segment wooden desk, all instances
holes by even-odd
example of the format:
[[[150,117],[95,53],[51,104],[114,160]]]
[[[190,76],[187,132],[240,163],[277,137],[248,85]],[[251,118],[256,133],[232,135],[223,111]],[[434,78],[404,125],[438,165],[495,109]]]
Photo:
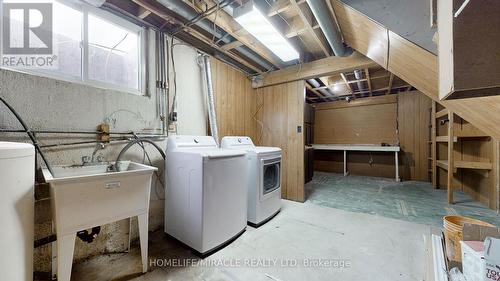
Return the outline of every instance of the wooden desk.
[[[344,176],[347,176],[348,173],[347,168],[347,151],[368,151],[389,152],[395,152],[395,177],[396,181],[400,181],[399,174],[399,164],[398,155],[400,150],[400,146],[386,146],[367,144],[313,144],[312,147],[316,150],[329,150],[344,151]]]

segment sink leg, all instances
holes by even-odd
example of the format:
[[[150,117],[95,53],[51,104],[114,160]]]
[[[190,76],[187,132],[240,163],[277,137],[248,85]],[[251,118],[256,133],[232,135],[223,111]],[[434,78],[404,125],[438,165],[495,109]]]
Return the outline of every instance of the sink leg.
[[[139,233],[140,237],[140,244],[142,261],[143,269],[143,273],[146,273],[148,269],[148,214],[146,213],[147,214],[142,214],[138,216]]]
[[[62,236],[58,235],[57,240],[57,261],[58,265],[57,270],[57,281],[70,281],[71,275],[73,256],[75,243],[76,233],[73,234],[69,234]]]

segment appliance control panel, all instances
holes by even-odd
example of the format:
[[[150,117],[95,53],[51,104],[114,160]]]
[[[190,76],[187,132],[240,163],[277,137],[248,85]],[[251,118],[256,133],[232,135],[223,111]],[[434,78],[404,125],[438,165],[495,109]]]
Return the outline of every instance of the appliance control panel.
[[[171,136],[168,138],[167,149],[169,150],[177,148],[204,148],[202,147],[211,148],[218,148],[217,144],[214,138],[210,136],[194,136],[180,135],[175,136]]]
[[[228,137],[224,137],[221,142],[221,146],[222,148],[239,147],[254,147],[254,145],[250,137],[244,136],[232,136]]]

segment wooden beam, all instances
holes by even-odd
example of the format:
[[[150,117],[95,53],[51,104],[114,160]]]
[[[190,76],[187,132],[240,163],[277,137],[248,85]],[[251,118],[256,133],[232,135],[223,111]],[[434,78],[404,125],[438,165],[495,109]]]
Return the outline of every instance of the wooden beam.
[[[351,56],[345,57],[340,57],[334,56],[299,65],[292,66],[279,70],[263,74],[256,79],[253,85],[256,88],[280,84],[294,81],[303,80],[325,76],[337,75],[344,72],[348,72],[357,69],[377,66],[377,64],[371,60],[357,52],[354,52]]]
[[[220,49],[220,47],[202,34],[190,27],[186,27],[184,31],[189,34],[208,45],[219,50],[228,56],[237,61],[243,65],[256,72],[260,74],[261,70],[240,57],[233,54],[228,51]],[[155,1],[141,0],[132,0],[133,2],[155,14],[164,20],[168,22],[173,22],[174,20],[168,15],[161,10],[166,9],[162,5]]]
[[[283,64],[272,52],[255,38],[247,32],[228,14],[222,10],[205,17],[213,23],[215,20],[216,25],[229,34],[237,40],[266,60],[278,68]],[[197,4],[193,4],[188,1],[184,2],[189,5],[194,9],[199,11],[203,11],[204,7],[201,2],[197,2]],[[217,5],[216,1],[210,0],[204,0],[209,5]]]
[[[337,84],[338,83],[326,83],[326,82],[322,80],[323,82],[326,86],[322,86],[314,88],[314,89],[318,90],[323,89],[330,88]],[[365,78],[362,79],[350,80],[346,83],[352,84],[360,82],[368,82],[369,80]],[[389,76],[391,75],[383,75],[379,76],[371,77],[371,80],[372,80],[391,77]],[[370,88],[371,86],[371,81],[370,82]],[[387,89],[385,86],[384,89]],[[369,90],[368,92],[370,92]],[[321,77],[320,78],[321,80]]]
[[[353,94],[354,92],[351,85],[350,84],[347,79],[344,73],[340,73],[340,75],[346,86],[350,94]]]
[[[386,92],[388,89],[387,87],[383,87],[385,88],[373,89],[373,92],[377,92],[382,91]],[[369,93],[369,90],[364,90],[362,91],[358,91],[353,94],[362,94]],[[392,88],[395,89],[400,89],[408,87],[408,85],[401,85],[403,86],[399,86]],[[348,95],[336,95],[339,96],[346,96],[351,94],[346,94]],[[389,96],[391,95],[386,95]]]
[[[386,104],[397,103],[397,97],[394,95],[387,96],[383,95],[384,96],[377,96],[372,98],[366,99],[365,98],[361,99],[357,99],[347,103],[330,102],[318,104],[316,108],[317,111],[324,110],[355,107],[364,106],[368,106]]]
[[[369,70],[368,68],[365,68],[366,82],[367,80],[368,88],[370,96],[372,95],[372,87],[370,75]]]
[[[141,6],[139,6],[138,16],[140,19],[144,19],[145,18],[152,13],[151,12],[151,11],[146,9]]]
[[[290,0],[291,4],[297,12],[299,16],[302,20],[308,32],[312,37],[323,53],[326,57],[330,56],[330,51],[327,43],[319,36],[318,35],[314,29],[313,29],[311,24],[300,7],[298,1],[294,0]]]
[[[274,2],[271,6],[267,13],[267,16],[270,17],[274,16],[289,10],[293,7],[292,6],[290,2],[290,0],[279,0],[275,2]],[[296,2],[299,4],[299,5],[306,2],[305,0],[300,0]]]
[[[437,183],[437,147],[436,140],[437,130],[436,117],[435,119],[436,111],[436,102],[432,100],[431,117],[431,158],[432,162],[431,165],[432,181],[431,179],[432,184],[435,189],[438,188]]]
[[[292,8],[291,4],[289,0],[278,0],[272,4],[267,13],[267,16],[270,17],[277,15],[280,13],[284,12]]]
[[[309,30],[306,26],[303,21],[300,17],[296,16],[297,17],[294,17],[290,20],[288,29],[286,30],[285,35],[286,38],[290,38],[298,36],[303,34],[309,31]],[[319,24],[317,24],[312,27],[314,31],[315,30],[319,29]]]
[[[226,44],[221,47],[221,49],[225,50],[228,51],[226,50],[231,50],[235,48],[239,47],[243,45],[243,43],[240,43],[242,42],[236,40],[236,41],[231,42]]]
[[[324,99],[327,97],[325,96],[318,91],[312,88],[312,86],[307,83],[305,83],[307,89],[314,93],[317,96],[322,99]]]
[[[386,94],[390,94],[392,88],[394,76],[391,72],[389,79],[388,90]]]

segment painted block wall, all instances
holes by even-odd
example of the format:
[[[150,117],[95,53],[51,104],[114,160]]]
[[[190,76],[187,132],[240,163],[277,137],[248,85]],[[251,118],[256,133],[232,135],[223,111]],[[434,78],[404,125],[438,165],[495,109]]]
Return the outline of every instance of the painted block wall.
[[[157,106],[157,97],[154,87],[154,56],[150,55],[149,62],[150,82],[153,86],[147,94],[143,96],[52,79],[4,69],[0,69],[0,95],[15,108],[32,130],[96,130],[96,126],[103,122],[109,123],[112,131],[130,131],[156,133],[161,133],[161,123]],[[205,135],[207,121],[200,69],[197,63],[197,53],[194,48],[184,45],[174,47],[174,55],[176,63],[177,91],[178,133]],[[99,254],[125,251],[128,242],[129,220],[125,220],[103,226],[101,233],[94,243],[87,244],[77,240],[75,251],[75,261]],[[94,144],[51,149],[45,149],[49,162],[53,165],[81,164],[81,156],[90,156],[95,148]],[[151,193],[150,216],[150,230],[163,228],[163,186],[155,178]],[[51,234],[51,220],[49,199],[36,202],[36,229],[35,240]],[[50,271],[50,245],[35,249],[35,271]],[[38,135],[41,144],[48,144],[84,140],[94,140],[95,136]],[[14,117],[4,106],[0,105],[0,129],[22,129]],[[126,143],[108,144],[105,149],[97,152],[107,160],[113,161]],[[0,141],[10,141],[29,142],[24,133],[0,133]],[[162,178],[164,165],[163,160],[153,147],[149,145],[148,150],[154,165],[159,168]],[[143,162],[143,153],[139,147],[133,147],[126,155],[126,159]],[[132,238],[138,238],[137,222],[133,219]],[[166,146],[166,140],[158,142],[161,148]],[[151,43],[148,54],[155,54]]]

